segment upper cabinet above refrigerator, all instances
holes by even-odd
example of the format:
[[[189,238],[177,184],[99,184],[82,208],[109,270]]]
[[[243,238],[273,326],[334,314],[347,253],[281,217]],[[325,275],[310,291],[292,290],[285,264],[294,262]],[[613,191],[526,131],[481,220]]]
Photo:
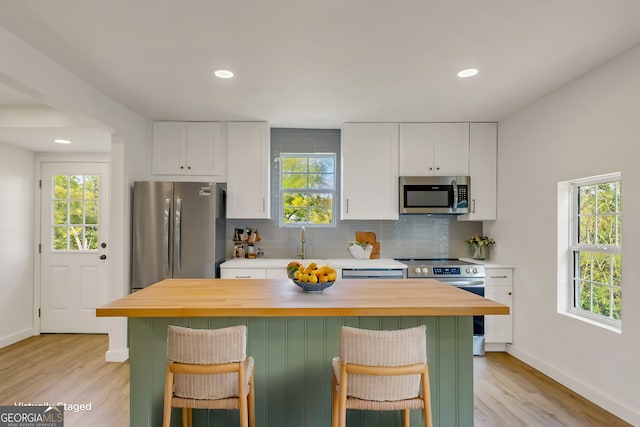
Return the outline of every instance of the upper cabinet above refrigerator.
[[[226,142],[223,136],[223,124],[219,122],[189,122],[167,121],[155,121],[153,125],[153,140],[152,173],[156,175],[181,175],[214,177],[218,181],[222,181],[226,176],[227,155],[226,150]]]

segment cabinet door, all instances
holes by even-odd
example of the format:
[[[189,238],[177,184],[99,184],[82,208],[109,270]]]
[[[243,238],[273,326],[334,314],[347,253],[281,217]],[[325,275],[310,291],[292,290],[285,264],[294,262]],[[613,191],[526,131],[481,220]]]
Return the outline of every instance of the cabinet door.
[[[211,175],[224,177],[226,173],[226,148],[222,134],[222,124],[215,122],[193,122],[186,124],[186,132],[187,174],[192,175]]]
[[[287,271],[286,268],[269,268],[267,269],[266,270],[266,278],[269,279],[288,279]]]
[[[185,174],[187,165],[186,142],[186,128],[184,122],[154,122],[153,127],[152,170],[152,174]]]
[[[487,343],[511,343],[513,340],[513,269],[492,269],[486,268],[486,274],[485,297],[508,306],[510,310],[510,315],[489,315],[485,316],[485,339]]]
[[[381,219],[398,220],[398,124],[392,123],[345,123],[342,128],[341,137],[341,176],[342,188],[341,219]]]
[[[433,123],[399,123],[399,176],[430,176],[434,175],[434,155],[435,131]]]
[[[434,153],[434,174],[438,176],[469,176],[469,123],[434,123],[435,140]]]
[[[483,220],[496,220],[497,214],[497,123],[471,123],[470,128],[470,176],[471,180],[470,191],[470,213],[458,217],[458,221],[472,220],[476,221]]]
[[[227,173],[228,177],[227,186],[227,217],[248,219],[253,218],[259,218],[266,219],[270,218],[270,202],[269,198],[270,184],[270,140],[268,122],[229,122],[227,126],[227,146],[228,156]]]

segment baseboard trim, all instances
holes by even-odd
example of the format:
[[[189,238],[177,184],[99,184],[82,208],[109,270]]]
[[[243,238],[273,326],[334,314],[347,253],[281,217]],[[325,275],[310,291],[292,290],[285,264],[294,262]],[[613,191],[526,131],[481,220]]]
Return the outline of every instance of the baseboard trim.
[[[611,397],[592,388],[575,378],[567,375],[529,353],[512,344],[507,346],[507,352],[517,358],[560,383],[571,390],[627,422],[631,424],[640,426],[640,412],[619,402]]]
[[[129,350],[127,347],[126,349],[116,350],[108,350],[106,353],[105,360],[108,362],[119,362],[119,363],[127,361],[129,358]]]
[[[485,343],[485,351],[488,352],[505,352],[507,351],[506,346],[507,348],[507,343]]]
[[[29,328],[22,330],[7,336],[0,339],[0,349],[18,342],[35,335],[38,335],[34,328]]]

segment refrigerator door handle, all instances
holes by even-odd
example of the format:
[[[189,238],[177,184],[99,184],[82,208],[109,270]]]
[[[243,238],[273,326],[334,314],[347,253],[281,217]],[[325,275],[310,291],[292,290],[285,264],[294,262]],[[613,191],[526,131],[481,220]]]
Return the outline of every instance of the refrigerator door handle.
[[[169,198],[165,198],[164,218],[163,231],[163,252],[166,256],[166,262],[165,277],[170,274],[171,268],[171,257],[169,243],[169,236],[170,228],[169,230],[170,216],[170,209],[171,201]]]
[[[182,198],[178,197],[176,201],[175,223],[174,238],[174,258],[175,256],[177,261],[176,265],[177,271],[180,272],[181,268],[181,216],[182,202]]]

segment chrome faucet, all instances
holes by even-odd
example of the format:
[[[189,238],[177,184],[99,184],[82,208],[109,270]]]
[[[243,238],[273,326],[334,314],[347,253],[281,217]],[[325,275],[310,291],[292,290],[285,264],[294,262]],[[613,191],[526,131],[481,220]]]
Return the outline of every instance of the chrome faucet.
[[[297,256],[301,257],[301,259],[305,259],[306,258],[305,239],[305,228],[303,225],[301,228],[301,250],[298,251]]]

